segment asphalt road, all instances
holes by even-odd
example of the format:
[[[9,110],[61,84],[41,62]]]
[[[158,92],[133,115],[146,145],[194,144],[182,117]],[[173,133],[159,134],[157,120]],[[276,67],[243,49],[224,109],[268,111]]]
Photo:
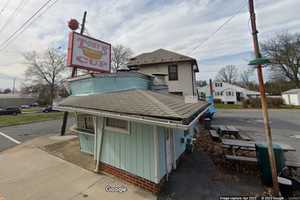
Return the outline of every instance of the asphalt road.
[[[280,143],[288,144],[296,149],[296,152],[289,152],[285,155],[291,160],[291,159],[297,162],[300,162],[300,110],[285,110],[282,109],[278,110],[269,110],[270,124],[272,132],[273,141]],[[263,120],[261,110],[228,110],[224,109],[222,110],[218,110],[215,118],[213,124],[231,125],[235,126],[247,135],[253,139],[259,141],[265,141],[265,137]]]
[[[51,134],[55,135],[60,133],[61,126],[62,122],[62,120],[53,120],[49,121],[38,122],[22,125],[12,126],[0,128],[0,151],[10,148],[14,146],[19,142],[21,142],[21,143],[39,136]],[[69,118],[67,127],[70,127],[74,122],[74,118]]]

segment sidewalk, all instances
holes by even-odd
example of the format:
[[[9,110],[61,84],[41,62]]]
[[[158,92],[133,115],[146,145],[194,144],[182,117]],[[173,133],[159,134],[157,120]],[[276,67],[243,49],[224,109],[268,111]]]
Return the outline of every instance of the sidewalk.
[[[117,199],[157,199],[154,195],[130,184],[123,182],[119,179],[104,175],[98,174],[91,172],[59,158],[51,155],[40,149],[40,147],[53,143],[60,142],[63,138],[55,136],[43,136],[5,151],[0,154],[0,194],[7,200],[54,200],[76,200],[83,199],[87,200],[106,199],[110,200]],[[127,186],[127,192],[105,192],[106,185],[113,186]],[[72,139],[66,136],[65,139]]]

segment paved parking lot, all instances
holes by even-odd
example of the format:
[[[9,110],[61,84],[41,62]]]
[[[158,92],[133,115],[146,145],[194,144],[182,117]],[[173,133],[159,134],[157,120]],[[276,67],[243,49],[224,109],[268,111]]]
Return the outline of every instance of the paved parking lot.
[[[286,157],[290,160],[294,160],[300,163],[300,110],[277,109],[279,110],[269,110],[270,119],[270,123],[272,130],[273,141],[288,144],[296,149],[296,152],[290,152],[286,153]],[[213,120],[213,124],[232,125],[236,126],[239,129],[244,132],[250,137],[255,140],[264,141],[265,137],[263,121],[262,114],[260,110],[246,110],[242,109],[228,110],[224,109],[222,110],[218,110],[215,119]]]
[[[12,147],[18,144],[18,142],[23,143],[21,142],[27,141],[36,137],[37,137],[50,134],[59,134],[61,128],[62,120],[53,120],[49,121],[37,122],[28,124],[13,126],[6,127],[0,128],[0,152],[4,150]],[[68,127],[70,127],[74,122],[74,118],[70,118],[69,120],[68,118]]]

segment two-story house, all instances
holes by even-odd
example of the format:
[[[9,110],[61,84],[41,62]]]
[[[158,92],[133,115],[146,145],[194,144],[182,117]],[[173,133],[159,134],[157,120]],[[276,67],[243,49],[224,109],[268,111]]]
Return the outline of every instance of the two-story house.
[[[199,71],[196,59],[191,57],[179,54],[168,50],[163,49],[159,49],[152,52],[143,53],[134,57],[130,59],[127,65],[128,69],[135,69],[139,72],[144,74],[164,77],[165,80],[168,86],[168,91],[171,93],[186,96],[196,96],[195,77],[195,73]]]

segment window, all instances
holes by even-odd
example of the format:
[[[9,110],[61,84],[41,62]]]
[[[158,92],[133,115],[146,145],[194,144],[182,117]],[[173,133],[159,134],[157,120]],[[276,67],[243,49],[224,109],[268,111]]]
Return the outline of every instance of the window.
[[[174,65],[169,65],[168,68],[168,76],[170,81],[174,80],[178,80],[178,68],[176,64],[172,64]]]
[[[230,91],[227,91],[226,94],[226,96],[234,96],[234,93]]]
[[[222,87],[222,83],[215,83],[215,87]]]
[[[106,118],[106,120],[105,129],[114,131],[119,132],[125,133],[129,134],[129,122],[125,120],[110,118]]]
[[[183,96],[183,92],[168,92],[171,94],[178,95],[179,96]]]
[[[94,133],[95,129],[94,131],[94,124],[93,117],[92,115],[84,114],[78,114],[77,117],[77,127],[79,130],[88,131],[86,132]]]
[[[202,99],[206,99],[206,95],[203,91],[202,93],[201,91],[200,96]]]

